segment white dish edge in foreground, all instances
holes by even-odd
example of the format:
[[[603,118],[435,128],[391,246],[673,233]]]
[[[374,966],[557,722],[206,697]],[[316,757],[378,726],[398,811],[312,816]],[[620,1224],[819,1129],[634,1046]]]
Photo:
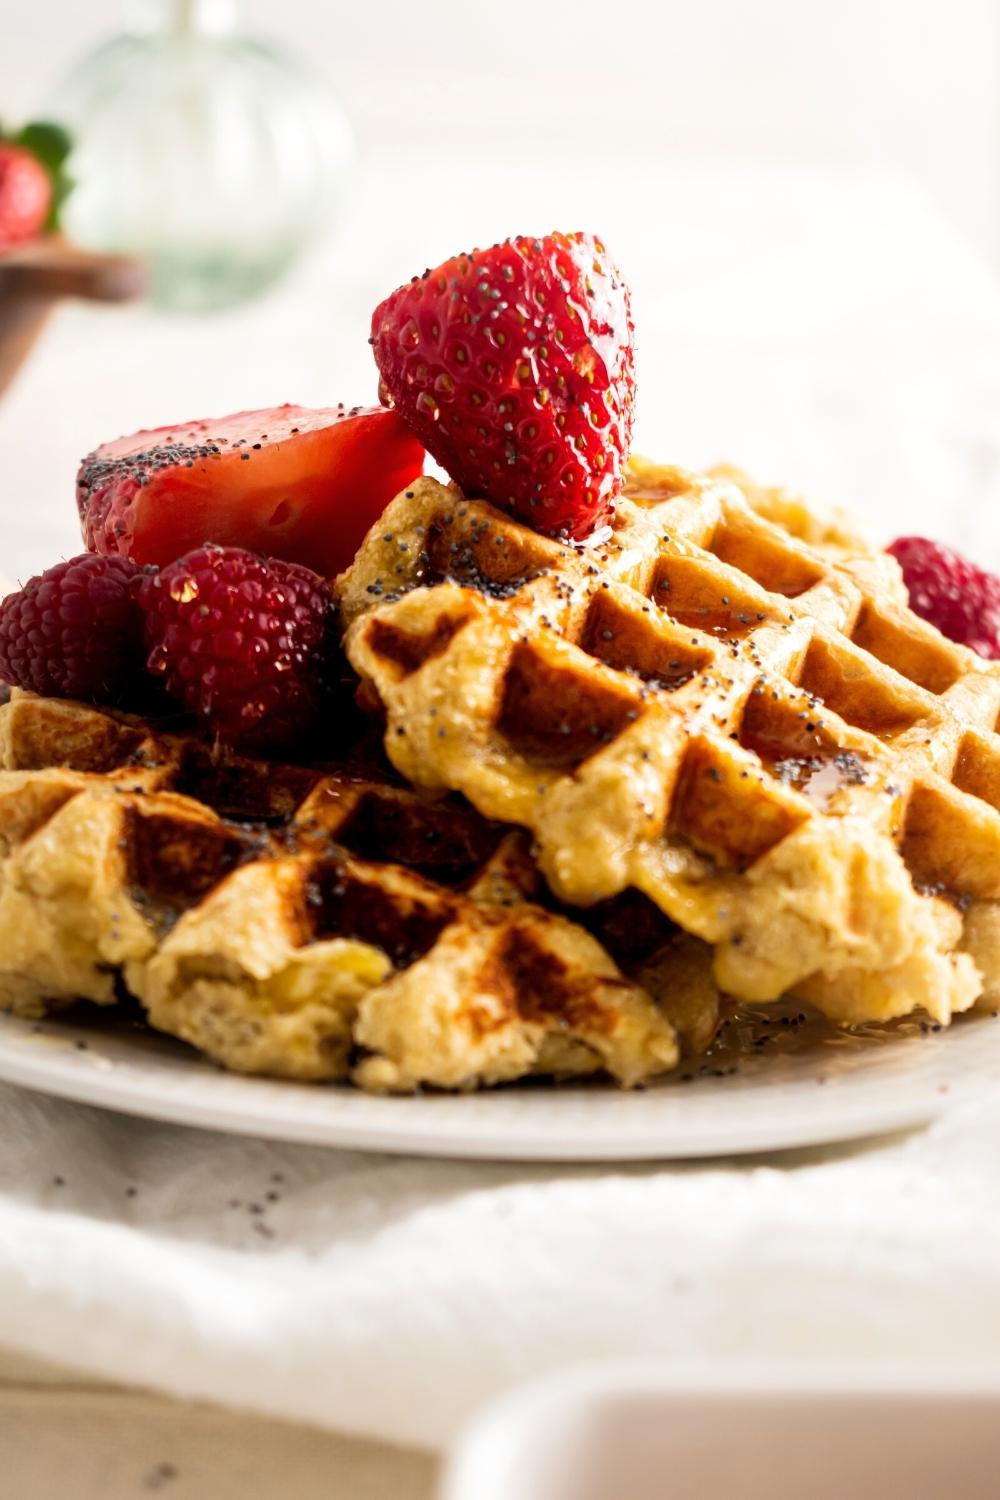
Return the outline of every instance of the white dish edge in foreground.
[[[808,1495],[820,1500],[849,1493],[859,1500],[946,1500],[959,1493],[967,1500],[991,1500],[995,1493],[996,1432],[1000,1414],[1000,1360],[990,1364],[886,1363],[732,1360],[617,1360],[567,1368],[523,1385],[493,1402],[472,1420],[454,1445],[442,1479],[439,1500],[596,1500],[649,1500],[667,1493],[679,1500],[726,1500],[736,1492],[750,1500],[777,1495]]]

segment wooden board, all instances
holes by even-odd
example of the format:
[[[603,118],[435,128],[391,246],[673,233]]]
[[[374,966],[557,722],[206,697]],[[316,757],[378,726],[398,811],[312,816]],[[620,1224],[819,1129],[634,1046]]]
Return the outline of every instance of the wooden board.
[[[88,252],[72,245],[59,236],[45,236],[0,254],[0,396],[7,389],[37,340],[53,307],[64,297],[119,303],[142,295],[146,287],[146,272],[141,262],[131,257]]]

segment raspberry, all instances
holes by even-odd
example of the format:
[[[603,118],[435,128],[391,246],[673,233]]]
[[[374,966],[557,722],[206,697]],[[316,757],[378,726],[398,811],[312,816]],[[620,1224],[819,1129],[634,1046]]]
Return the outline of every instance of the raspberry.
[[[142,675],[141,618],[134,596],[134,582],[141,570],[128,559],[84,554],[50,568],[0,604],[0,679],[42,695],[69,697],[104,703],[118,702]]]
[[[301,565],[265,559],[242,549],[205,545],[141,580],[138,599],[144,614],[149,670],[163,679],[169,692],[223,741],[256,750],[289,749],[313,724],[325,698],[326,653],[333,600],[325,580]]]
[[[899,561],[913,611],[936,626],[944,635],[989,659],[1000,658],[1000,579],[975,565],[950,548],[927,538],[911,536],[897,539],[887,550]]]
[[[634,402],[633,335],[629,290],[600,240],[590,235],[555,233],[542,238],[520,237],[451,259],[395,291],[374,312],[370,334],[387,404],[391,401],[421,441],[469,496],[484,496],[541,532],[580,540],[608,519],[622,484],[622,469],[629,452]]]

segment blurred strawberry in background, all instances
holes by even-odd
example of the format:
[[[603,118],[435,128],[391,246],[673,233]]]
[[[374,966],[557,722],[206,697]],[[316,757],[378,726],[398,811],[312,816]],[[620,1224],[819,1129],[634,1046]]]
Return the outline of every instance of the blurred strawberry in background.
[[[0,251],[34,238],[44,231],[57,228],[59,211],[71,185],[64,171],[64,164],[71,147],[70,137],[62,127],[52,122],[32,122],[10,137],[0,131]]]
[[[44,226],[50,209],[52,191],[49,176],[36,158],[21,148],[5,143],[0,145],[0,248],[6,248],[37,236]]]

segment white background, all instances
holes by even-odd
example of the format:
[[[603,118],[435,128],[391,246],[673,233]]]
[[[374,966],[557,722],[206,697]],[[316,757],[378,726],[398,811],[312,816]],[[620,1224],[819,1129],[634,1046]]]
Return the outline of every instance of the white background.
[[[324,0],[256,0],[243,6],[248,23],[312,60],[335,84],[354,123],[365,165],[346,230],[276,293],[236,313],[198,320],[77,308],[60,313],[0,413],[0,573],[21,575],[79,547],[71,494],[76,462],[92,446],[123,431],[289,400],[312,404],[374,400],[375,376],[366,342],[371,309],[395,284],[460,248],[517,232],[581,226],[602,233],[634,286],[639,345],[637,446],[656,457],[694,465],[724,459],[866,513],[882,533],[917,530],[942,535],[1000,564],[1000,310],[992,272],[1000,257],[1000,8],[995,0],[668,0],[537,0],[334,3]],[[116,23],[115,0],[0,0],[0,115],[16,119],[46,106],[65,67]]]
[[[870,161],[910,173],[927,187],[982,250],[996,251],[1000,218],[1000,13],[996,0],[587,0],[362,0],[247,0],[242,10],[253,27],[308,55],[337,84],[365,145],[420,145],[437,161],[465,153],[482,161],[546,155],[553,166],[582,147],[594,162],[640,152],[736,161],[839,163]],[[115,0],[0,0],[0,117],[35,109],[69,62],[115,25],[121,8]],[[595,184],[595,217],[602,190]]]

